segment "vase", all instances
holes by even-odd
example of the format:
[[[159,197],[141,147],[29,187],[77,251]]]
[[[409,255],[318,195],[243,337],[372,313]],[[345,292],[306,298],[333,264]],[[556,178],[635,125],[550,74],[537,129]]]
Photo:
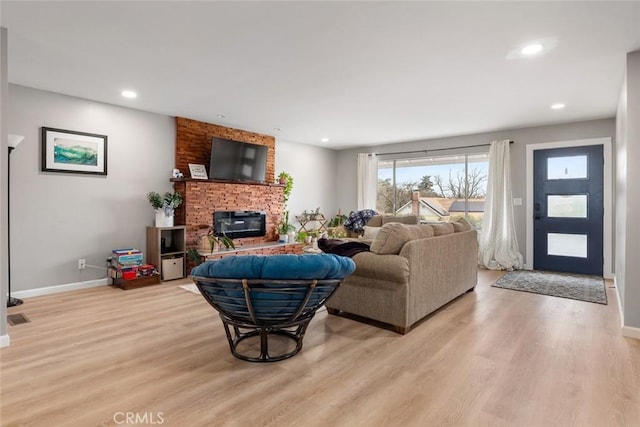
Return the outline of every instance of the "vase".
[[[163,209],[159,209],[155,211],[155,226],[158,227],[173,227],[174,223],[174,216],[172,215],[170,216],[166,215],[165,211]]]

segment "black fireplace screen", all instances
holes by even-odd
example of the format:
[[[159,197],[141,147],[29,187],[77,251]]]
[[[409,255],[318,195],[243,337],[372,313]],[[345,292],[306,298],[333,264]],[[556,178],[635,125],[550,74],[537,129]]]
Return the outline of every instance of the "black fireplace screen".
[[[255,237],[265,236],[266,232],[266,215],[264,211],[220,211],[214,213],[214,229],[217,236],[226,236],[230,238]]]

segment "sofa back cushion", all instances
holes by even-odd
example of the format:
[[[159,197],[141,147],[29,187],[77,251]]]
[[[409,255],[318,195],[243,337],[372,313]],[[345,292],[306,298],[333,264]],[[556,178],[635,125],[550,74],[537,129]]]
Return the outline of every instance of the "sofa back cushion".
[[[463,217],[460,217],[455,221],[451,223],[453,225],[455,233],[456,232],[458,232],[470,230],[472,228],[470,223]]]
[[[432,237],[435,235],[434,230],[431,225],[425,225],[415,224],[411,225],[395,222],[391,222],[383,225],[371,245],[371,252],[379,254],[398,254],[406,242],[416,239]]]
[[[430,224],[433,229],[434,233],[435,236],[439,236],[454,233],[454,226],[450,223],[444,222],[440,222],[442,223],[434,223]]]
[[[367,221],[366,226],[373,227],[381,227],[382,225],[382,216],[380,215],[375,215]]]
[[[382,225],[393,222],[407,224],[411,224],[415,225],[419,223],[419,218],[415,215],[393,216],[395,215],[382,215]]]

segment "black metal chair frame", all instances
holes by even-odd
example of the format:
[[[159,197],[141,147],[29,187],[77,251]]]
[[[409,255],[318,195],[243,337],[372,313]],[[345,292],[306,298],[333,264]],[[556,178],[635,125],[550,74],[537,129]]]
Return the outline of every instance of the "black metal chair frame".
[[[317,311],[335,291],[344,279],[305,280],[241,279],[216,278],[197,276],[191,276],[201,293],[210,305],[218,311],[224,326],[231,352],[237,358],[253,362],[273,362],[283,360],[294,356],[302,349],[303,339],[308,326]],[[295,348],[291,351],[275,355],[269,353],[269,337],[274,335],[283,336],[295,342]],[[238,352],[238,346],[244,339],[260,336],[260,357],[254,357]],[[300,299],[267,299],[263,301],[268,303],[257,310],[252,299],[252,292],[258,292],[264,295],[298,295]],[[279,310],[291,312],[292,303],[299,304],[294,313],[282,314]],[[311,298],[319,293],[324,296],[308,305]],[[230,297],[228,293],[238,293]]]

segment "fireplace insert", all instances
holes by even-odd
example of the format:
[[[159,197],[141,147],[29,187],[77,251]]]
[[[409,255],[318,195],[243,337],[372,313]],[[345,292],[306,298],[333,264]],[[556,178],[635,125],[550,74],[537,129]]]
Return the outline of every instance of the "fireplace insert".
[[[266,232],[266,215],[264,211],[218,211],[214,213],[214,230],[216,235],[221,236],[225,235],[230,238],[259,237],[265,236]]]

